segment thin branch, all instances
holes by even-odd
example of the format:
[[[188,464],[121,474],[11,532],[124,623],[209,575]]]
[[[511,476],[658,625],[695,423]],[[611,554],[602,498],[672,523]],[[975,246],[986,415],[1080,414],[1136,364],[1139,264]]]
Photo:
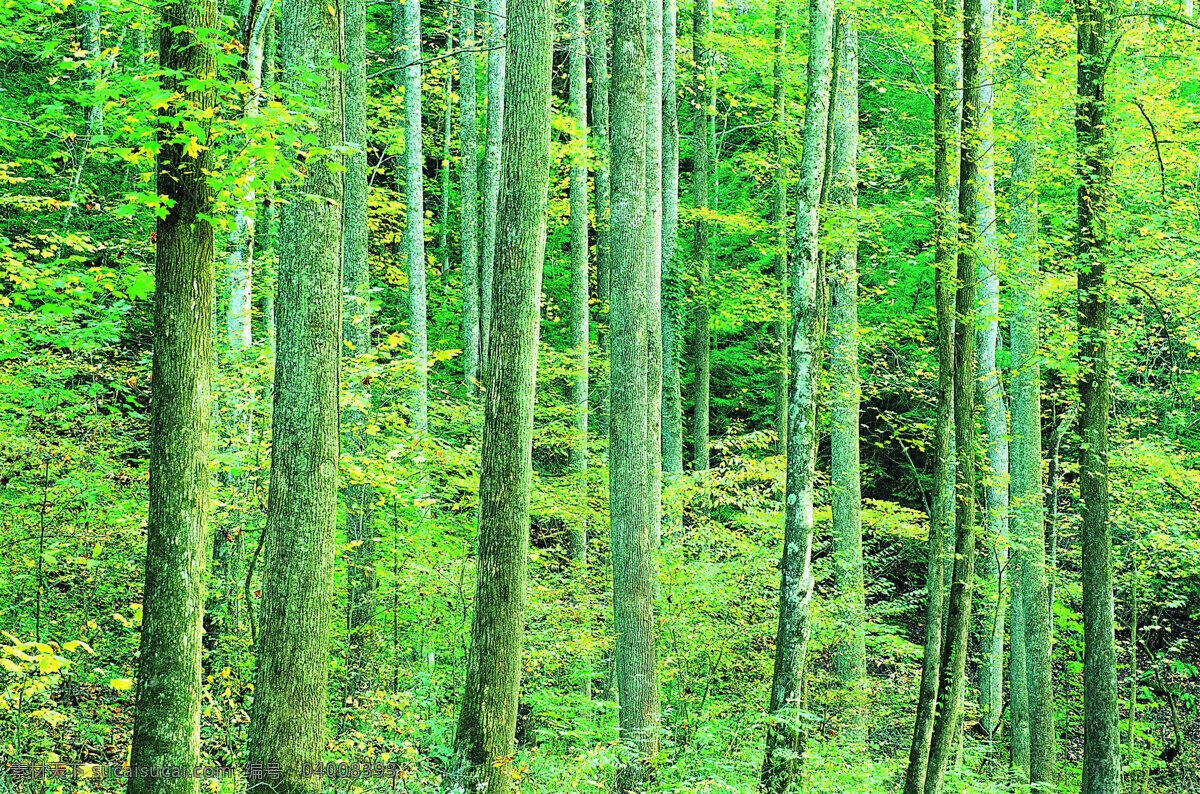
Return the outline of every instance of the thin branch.
[[[420,64],[426,64],[435,62],[456,56],[463,53],[470,52],[479,53],[502,49],[508,45],[501,44],[490,47],[480,48],[465,48],[451,51],[429,58],[416,60],[406,63],[397,65],[380,70],[369,75],[369,79],[371,79],[396,71]]]
[[[4,117],[0,117],[0,122],[6,122],[26,127],[42,134],[48,135],[62,140],[65,139],[63,135],[47,130],[38,127],[28,122]]]
[[[1153,122],[1147,113],[1142,103],[1136,99],[1131,99],[1132,103],[1136,106],[1147,123],[1152,134],[1160,170],[1161,188],[1162,199],[1166,201],[1166,192],[1165,167],[1161,151],[1160,143],[1156,128]]]
[[[1150,11],[1146,12],[1131,12],[1118,15],[1114,18],[1119,19],[1138,17],[1147,17],[1164,19],[1180,23],[1196,29],[1200,29],[1200,23],[1193,19],[1162,11]]]

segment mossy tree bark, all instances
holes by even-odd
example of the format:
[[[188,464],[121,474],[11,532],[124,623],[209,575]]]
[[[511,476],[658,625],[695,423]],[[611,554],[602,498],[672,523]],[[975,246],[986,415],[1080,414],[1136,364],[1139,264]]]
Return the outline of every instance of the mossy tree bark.
[[[975,486],[975,387],[976,365],[974,346],[977,307],[975,281],[978,271],[977,216],[979,144],[981,25],[982,13],[980,0],[965,0],[963,18],[962,60],[963,90],[959,184],[959,235],[955,305],[953,400],[956,456],[955,533],[953,577],[946,612],[937,701],[924,788],[925,794],[940,794],[944,786],[946,769],[960,738],[970,623],[975,574],[976,517]]]
[[[200,761],[201,644],[205,572],[208,563],[209,453],[213,295],[214,286],[212,209],[214,196],[206,174],[213,166],[211,149],[203,148],[195,158],[184,151],[187,143],[169,120],[182,116],[208,129],[206,112],[215,105],[215,93],[207,81],[199,91],[188,91],[189,80],[211,81],[216,70],[213,48],[198,36],[217,25],[214,0],[193,0],[161,8],[160,57],[165,87],[179,99],[163,111],[164,121],[158,133],[157,191],[171,201],[170,211],[156,225],[155,312],[145,592],[155,595],[145,601],[138,662],[137,699],[130,763],[135,766],[194,768]],[[130,778],[129,794],[196,794],[199,781],[186,777]]]
[[[478,170],[479,166],[477,134],[476,23],[475,0],[465,0],[460,10],[460,41],[463,47],[459,57],[460,122],[459,127],[461,156],[460,161],[461,224],[460,228],[463,300],[462,339],[464,362],[464,383],[468,396],[477,396],[480,376],[480,306]]]
[[[573,122],[569,196],[570,206],[569,234],[570,248],[570,341],[576,368],[570,383],[570,401],[572,408],[572,438],[567,467],[575,479],[574,485],[580,504],[568,541],[570,558],[582,567],[586,562],[588,535],[588,488],[587,484],[590,314],[589,307],[588,217],[587,186],[588,178],[586,40],[586,13],[583,0],[570,0],[569,96],[571,117]]]
[[[953,298],[957,218],[956,149],[957,133],[955,85],[956,75],[951,50],[953,0],[936,0],[933,23],[934,67],[934,170],[935,174],[934,267],[938,363],[937,402],[933,454],[935,465],[933,498],[930,506],[924,653],[912,742],[905,775],[904,794],[924,794],[930,746],[936,709],[944,633],[943,612],[947,559],[943,552],[952,519],[953,483],[952,453],[954,366],[954,329]]]
[[[422,121],[421,99],[422,87],[421,41],[422,19],[420,0],[405,0],[404,15],[404,77],[405,153],[405,211],[404,250],[408,273],[408,295],[409,325],[415,368],[415,382],[411,398],[411,426],[419,438],[428,434],[428,364],[427,297],[425,251],[425,230]]]
[[[774,19],[772,106],[774,172],[772,190],[772,229],[776,248],[773,259],[775,277],[779,287],[781,300],[786,303],[787,273],[787,228],[786,203],[788,169],[785,161],[787,134],[786,70],[785,57],[788,7],[782,2],[776,2]],[[778,319],[774,323],[775,342],[778,347],[773,388],[777,455],[786,455],[787,421],[788,355],[786,310],[781,303]]]
[[[662,465],[665,483],[668,487],[678,482],[683,470],[682,443],[682,401],[679,364],[682,339],[682,286],[678,256],[679,135],[676,56],[678,11],[678,0],[663,0],[663,24],[662,149],[662,192],[663,196],[662,245]],[[669,503],[665,505],[667,530],[672,532],[682,526],[682,513],[678,507]]]
[[[790,374],[786,496],[777,635],[765,754],[760,778],[763,789],[774,794],[789,792],[799,785],[798,775],[803,749],[802,711],[805,707],[806,656],[811,630],[813,513],[815,452],[817,442],[816,399],[822,326],[818,305],[818,213],[825,172],[832,70],[833,0],[811,0],[809,7],[809,54],[806,79],[806,102],[800,180],[797,196],[797,226],[791,273]]]
[[[708,213],[709,203],[709,131],[712,113],[712,56],[709,39],[712,21],[712,0],[695,0],[693,12],[693,57],[695,68],[696,103],[694,107],[692,154],[693,164],[693,194],[696,213],[693,248],[697,271],[697,281],[693,319],[694,328],[693,437],[692,471],[703,471],[709,469],[710,385],[711,366],[710,361],[711,336],[710,331],[708,283],[710,265]]]
[[[1119,789],[1120,770],[1112,568],[1112,536],[1109,515],[1108,462],[1108,416],[1109,412],[1107,258],[1104,214],[1111,171],[1105,86],[1106,66],[1111,35],[1112,13],[1110,0],[1076,0],[1077,44],[1077,99],[1075,118],[1078,171],[1076,249],[1078,292],[1079,357],[1081,362],[1080,397],[1081,452],[1079,477],[1082,505],[1081,550],[1084,626],[1084,727],[1083,794],[1115,794]]]
[[[542,274],[546,242],[551,120],[550,95],[553,20],[550,0],[513,0],[509,2],[502,187],[499,198],[495,285],[483,425],[477,577],[466,682],[455,737],[455,754],[445,781],[448,790],[494,794],[510,790],[525,616],[534,405]]]
[[[343,356],[348,360],[371,353],[370,275],[368,257],[368,203],[366,38],[367,8],[365,0],[346,0],[345,138],[349,148],[344,176],[342,289],[343,295]],[[347,557],[348,639],[348,690],[351,695],[370,688],[373,681],[372,658],[375,645],[376,542],[372,523],[375,492],[366,481],[346,483],[345,494],[347,539],[350,545]],[[358,456],[366,455],[368,418],[372,404],[369,386],[355,380],[350,387],[350,404],[343,409],[342,426],[350,452]]]
[[[481,368],[485,374],[489,372],[487,358],[491,350],[490,335],[492,324],[495,260],[497,241],[498,205],[501,186],[501,149],[505,118],[506,48],[506,0],[488,0],[484,16],[485,34],[484,45],[488,52],[486,84],[486,120],[485,143],[480,175],[480,186],[482,197],[482,216],[479,260],[480,276],[480,294]]]
[[[312,95],[315,146],[332,154],[304,161],[303,197],[295,196],[284,207],[281,218],[277,348],[272,435],[273,440],[262,605],[262,629],[258,637],[255,694],[249,729],[249,762],[282,764],[282,778],[249,782],[250,788],[289,793],[319,790],[321,778],[302,774],[305,765],[321,762],[325,745],[339,453],[339,368],[342,343],[341,315],[344,189],[339,149],[344,142],[343,83],[336,64],[343,61],[343,3],[323,0],[303,0],[283,6],[282,47],[290,89]],[[325,79],[311,83],[314,73]]]
[[[852,710],[848,722],[851,734],[859,743],[866,740],[866,712],[863,688],[866,682],[865,605],[861,517],[861,486],[859,438],[861,387],[859,377],[857,171],[858,139],[858,38],[854,17],[851,11],[840,11],[837,20],[837,80],[834,105],[829,200],[838,224],[832,235],[837,244],[830,256],[830,364],[832,520],[840,640],[834,652],[837,671],[850,693]]]
[[[649,302],[647,242],[647,47],[647,5],[645,0],[615,0],[613,10],[611,277],[610,345],[612,365],[610,435],[610,506],[616,648],[616,676],[620,706],[619,721],[623,755],[616,783],[617,790],[641,789],[650,775],[649,762],[657,753],[659,744],[660,697],[656,659],[653,599],[653,548],[652,515],[649,389]]]
[[[595,258],[599,313],[598,345],[602,353],[608,349],[606,329],[610,296],[610,230],[611,198],[609,112],[609,26],[606,0],[590,0],[589,15],[588,48],[591,65],[591,102],[594,170],[596,251]],[[609,411],[609,385],[603,382],[600,388],[600,410],[597,418],[602,432],[606,432],[606,424]]]
[[[647,289],[649,320],[647,324],[647,441],[651,546],[657,550],[661,539],[663,462],[662,457],[663,344],[662,325],[663,173],[663,117],[662,101],[663,79],[663,0],[647,0],[646,52],[647,58],[645,148]]]

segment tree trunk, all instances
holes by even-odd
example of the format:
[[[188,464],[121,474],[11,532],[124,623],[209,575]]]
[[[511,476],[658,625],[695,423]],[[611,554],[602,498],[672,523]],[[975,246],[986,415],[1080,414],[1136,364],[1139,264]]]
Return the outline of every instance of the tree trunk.
[[[601,352],[607,349],[606,330],[610,297],[610,215],[611,193],[609,129],[609,55],[607,7],[606,0],[591,0],[589,11],[589,25],[588,44],[592,66],[591,90],[593,143],[592,150],[595,166],[594,181],[595,185],[596,275],[599,305],[599,323],[598,341]],[[607,432],[606,425],[609,409],[609,386],[602,383],[600,409],[598,419],[602,432]]]
[[[468,396],[477,396],[480,373],[480,300],[478,187],[477,98],[476,61],[475,0],[464,0],[461,9],[460,43],[463,47],[459,57],[460,133],[461,158],[460,163],[462,284],[463,294],[462,340],[464,360],[464,383]]]
[[[651,321],[647,321],[647,385],[649,501],[649,522],[652,548],[657,550],[661,540],[663,463],[662,458],[663,330],[662,326],[663,172],[663,110],[662,101],[663,77],[663,0],[647,0],[647,26],[646,31],[648,64],[646,90],[646,161],[645,172],[646,194],[646,238],[648,310]]]
[[[501,146],[505,117],[506,49],[506,0],[488,0],[485,18],[485,46],[488,50],[487,79],[487,114],[485,144],[480,177],[483,209],[479,259],[481,298],[480,305],[481,353],[480,365],[485,374],[490,372],[488,361],[493,308],[495,255],[497,243],[497,214],[500,189],[501,163]]]
[[[803,150],[797,196],[797,226],[791,278],[791,322],[789,415],[785,520],[779,597],[780,601],[768,729],[761,780],[764,791],[776,794],[792,791],[799,785],[798,772],[803,749],[803,719],[807,648],[811,631],[813,513],[815,452],[817,443],[816,403],[821,327],[818,306],[818,208],[824,179],[832,69],[833,0],[811,0],[809,7],[809,38]]]
[[[859,744],[866,740],[865,665],[865,603],[861,519],[861,497],[859,435],[860,409],[857,243],[858,61],[858,39],[853,13],[844,10],[837,15],[837,62],[829,195],[831,207],[839,222],[835,237],[841,244],[831,255],[830,322],[830,357],[832,528],[834,548],[839,634],[843,638],[835,648],[836,669],[851,694],[852,715],[849,721],[850,733]]]
[[[411,419],[412,428],[419,438],[428,433],[428,349],[425,247],[422,121],[421,9],[420,0],[405,0],[405,44],[404,55],[406,66],[404,70],[405,158],[405,194],[406,220],[404,234],[404,248],[408,271],[408,293],[409,323],[415,367],[415,385],[412,392]]]
[[[483,430],[477,577],[466,683],[455,738],[455,756],[446,779],[449,790],[494,794],[510,790],[522,655],[532,467],[532,439],[542,274],[545,250],[551,126],[550,93],[553,21],[550,0],[512,0],[508,17],[505,131],[498,223],[504,234],[497,237],[495,289]]]
[[[653,601],[653,534],[651,524],[651,475],[649,389],[649,312],[647,180],[647,9],[645,0],[615,0],[613,7],[611,274],[610,346],[611,350],[610,499],[616,674],[620,706],[619,721],[623,752],[615,789],[641,789],[649,775],[648,761],[657,753],[659,742],[659,687],[656,661]]]
[[[1077,195],[1077,239],[1079,351],[1082,373],[1080,384],[1080,426],[1081,446],[1079,476],[1082,510],[1080,530],[1084,628],[1084,729],[1083,794],[1115,794],[1119,789],[1119,744],[1110,523],[1108,503],[1108,311],[1106,277],[1107,254],[1104,215],[1111,167],[1107,131],[1108,124],[1104,81],[1110,36],[1110,4],[1108,0],[1075,0],[1077,27],[1077,101],[1075,119],[1079,183]]]
[[[934,17],[934,125],[935,161],[934,268],[938,362],[937,407],[933,453],[935,464],[934,491],[929,520],[929,530],[924,655],[912,743],[904,782],[904,794],[923,794],[927,775],[929,751],[936,711],[944,630],[943,615],[947,559],[944,550],[952,521],[953,483],[953,461],[954,318],[953,311],[955,243],[957,224],[957,185],[954,165],[957,143],[956,90],[951,41],[953,13],[947,8],[948,0],[937,0]]]
[[[787,130],[786,75],[785,56],[788,7],[780,0],[775,7],[773,58],[773,139],[774,173],[772,201],[772,225],[776,249],[774,256],[774,272],[782,300],[786,301],[787,277],[787,222],[786,209],[787,179],[786,152]],[[781,305],[774,326],[775,342],[778,348],[774,376],[774,407],[777,455],[786,455],[787,423],[787,388],[788,358],[786,309]]]
[[[954,342],[954,415],[956,456],[955,563],[947,610],[938,689],[938,706],[932,733],[925,784],[925,794],[941,794],[946,768],[959,740],[975,569],[975,419],[974,415],[976,362],[974,352],[978,247],[975,240],[978,186],[981,30],[982,12],[980,0],[968,0],[964,3],[962,59],[963,88],[959,200],[960,243],[958,247]]]
[[[92,104],[86,108],[87,132],[89,138],[104,135],[104,101],[97,94],[99,78],[102,67],[100,34],[101,30],[101,0],[93,0],[83,8],[82,42],[86,55],[85,66],[82,72],[84,89]]]
[[[977,154],[976,242],[980,321],[974,342],[978,369],[977,398],[983,405],[987,473],[984,479],[985,515],[981,585],[982,595],[979,611],[979,640],[982,653],[979,674],[981,726],[989,737],[996,735],[1003,709],[1005,609],[1005,573],[1008,568],[1009,432],[1003,386],[997,362],[1000,321],[1000,300],[999,258],[996,228],[992,63],[994,1],[980,0],[980,43],[978,132],[973,140]]]
[[[368,248],[368,206],[366,32],[367,12],[366,0],[346,0],[346,72],[345,119],[346,143],[350,148],[344,173],[342,297],[343,303],[343,357],[350,360],[369,353],[371,323]],[[345,491],[347,540],[351,544],[347,557],[348,639],[348,693],[355,694],[371,688],[374,679],[372,661],[375,642],[374,612],[377,583],[375,568],[376,547],[372,522],[375,493],[366,481],[347,483]],[[356,380],[350,382],[350,404],[343,409],[342,426],[350,454],[361,457],[366,454],[371,396],[369,387]]]
[[[155,313],[145,592],[155,594],[145,602],[138,658],[137,703],[130,760],[132,765],[193,767],[200,762],[201,647],[205,570],[208,563],[209,447],[213,286],[213,229],[206,217],[212,214],[213,196],[206,172],[213,167],[211,149],[203,148],[195,158],[184,153],[187,142],[166,120],[159,128],[157,191],[173,201],[170,211],[156,226]],[[207,132],[204,111],[215,107],[213,50],[201,44],[196,30],[216,27],[216,6],[214,0],[199,0],[163,7],[159,62],[166,75],[163,86],[179,99],[163,111],[166,119],[193,113]],[[129,779],[129,794],[196,794],[199,781],[187,778],[133,778]],[[186,90],[190,79],[204,80],[201,91]]]
[[[568,464],[579,500],[579,511],[570,531],[568,556],[581,566],[585,564],[588,538],[588,495],[587,472],[589,380],[589,290],[587,186],[588,176],[587,122],[586,27],[584,0],[570,0],[570,39],[569,71],[570,112],[573,123],[572,157],[570,172],[570,344],[575,357],[575,369],[570,385],[573,432]]]
[[[262,603],[262,626],[257,645],[258,664],[249,732],[249,762],[281,764],[282,778],[266,782],[275,792],[291,793],[320,790],[321,778],[304,774],[304,766],[323,760],[327,711],[331,606],[333,598],[339,445],[338,385],[341,336],[341,262],[343,251],[343,182],[339,149],[343,144],[343,83],[333,60],[343,42],[342,5],[335,2],[332,16],[323,0],[287,3],[283,8],[282,46],[291,90],[308,92],[318,112],[314,116],[314,146],[332,154],[307,160],[302,192],[318,200],[301,200],[298,195],[284,205],[282,216],[272,455]],[[310,85],[312,73],[325,79]]]
[[[682,288],[678,258],[679,135],[677,90],[676,51],[678,0],[663,0],[663,82],[662,91],[663,149],[662,172],[663,215],[662,224],[662,306],[661,313],[662,335],[662,464],[666,485],[674,486],[683,472],[682,442],[682,406],[679,363],[680,359],[682,320],[681,310]],[[667,530],[672,533],[682,527],[682,513],[677,505],[667,504]]]
[[[448,236],[451,176],[450,160],[452,131],[453,103],[454,96],[453,87],[453,70],[447,67],[444,88],[443,143],[439,177],[440,186],[439,205],[439,226],[438,249],[443,269],[448,269],[449,260],[447,242]],[[454,50],[454,18],[456,5],[447,5],[446,54]],[[474,45],[467,43],[467,48]]]
[[[1028,57],[1039,45],[1035,19],[1035,0],[1018,0],[1017,11],[1022,28],[1018,61],[1021,65],[1018,76],[1011,204],[1014,260],[1014,312],[1012,320],[1012,528],[1019,551],[1025,640],[1028,709],[1029,783],[1053,786],[1056,778],[1054,708],[1051,657],[1051,617],[1043,524],[1040,379],[1039,363],[1040,329],[1037,176],[1037,142],[1032,110],[1039,92]]]
[[[710,374],[710,337],[708,279],[710,270],[707,214],[709,197],[709,131],[712,103],[712,55],[709,42],[712,14],[711,0],[695,0],[693,16],[693,58],[696,69],[696,100],[693,127],[693,189],[696,218],[694,222],[694,253],[697,263],[697,284],[693,316],[694,328],[693,441],[692,471],[703,471],[709,468]]]

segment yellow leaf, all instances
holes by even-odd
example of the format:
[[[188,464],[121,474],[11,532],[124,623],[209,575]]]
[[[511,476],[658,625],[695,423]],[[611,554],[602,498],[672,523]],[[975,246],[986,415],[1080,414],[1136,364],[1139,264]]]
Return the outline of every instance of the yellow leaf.
[[[196,158],[204,147],[199,146],[196,136],[191,136],[184,150],[185,155],[192,159]]]
[[[67,642],[64,646],[65,650],[69,651],[73,651],[77,648],[81,647],[89,653],[94,655],[93,649],[85,642],[81,640],[73,640]],[[90,620],[89,623],[93,623]]]
[[[133,684],[132,679],[127,679],[113,678],[109,683],[111,687],[119,691],[126,691],[132,688]]]
[[[38,656],[38,666],[41,673],[52,673],[57,672],[63,668],[63,660],[59,657],[52,654],[42,654]]]
[[[23,669],[10,659],[5,658],[0,660],[0,666],[11,673],[19,675],[23,673]]]

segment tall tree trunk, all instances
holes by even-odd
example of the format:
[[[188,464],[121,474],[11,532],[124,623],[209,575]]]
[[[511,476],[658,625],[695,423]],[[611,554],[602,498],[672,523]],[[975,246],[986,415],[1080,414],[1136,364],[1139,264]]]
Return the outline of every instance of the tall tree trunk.
[[[448,236],[451,175],[450,164],[454,91],[453,70],[447,67],[444,88],[443,142],[439,178],[440,185],[439,206],[439,226],[438,249],[442,270],[448,269],[449,260],[447,242]],[[456,5],[447,5],[446,50],[447,56],[454,50],[454,18]],[[474,44],[467,44],[468,48]]]
[[[1012,447],[1011,470],[1012,511],[1011,527],[1019,552],[1025,643],[1028,714],[1029,783],[1051,785],[1055,784],[1055,740],[1050,631],[1051,614],[1047,583],[1046,554],[1043,526],[1040,382],[1038,351],[1040,344],[1039,276],[1036,130],[1031,113],[1039,92],[1029,58],[1039,45],[1035,19],[1036,0],[1018,0],[1016,9],[1022,28],[1017,59],[1020,66],[1017,88],[1011,205],[1014,260],[1014,311],[1012,319]]]
[[[1111,167],[1107,129],[1105,85],[1106,58],[1110,41],[1110,0],[1076,0],[1077,38],[1077,100],[1075,122],[1078,164],[1077,235],[1079,354],[1083,372],[1080,382],[1080,438],[1081,549],[1084,626],[1084,729],[1083,794],[1115,794],[1119,789],[1119,744],[1111,548],[1112,542],[1108,503],[1108,425],[1109,403],[1108,362],[1107,244],[1104,216]]]
[[[228,242],[229,297],[226,322],[227,338],[231,347],[238,348],[250,347],[253,343],[252,321],[255,232],[255,217],[256,189],[255,160],[251,157],[244,179],[235,186],[236,200]],[[260,102],[265,53],[266,31],[270,24],[273,2],[264,2],[260,8],[256,4],[246,5],[242,26],[245,45],[245,65],[244,76],[249,86],[242,107],[243,118],[248,120],[258,115]]]
[[[929,519],[929,527],[924,656],[913,735],[904,784],[904,794],[924,794],[930,746],[937,703],[944,632],[943,615],[947,559],[944,551],[953,516],[950,507],[954,499],[953,460],[954,319],[953,307],[957,214],[956,148],[957,144],[956,95],[956,71],[952,59],[953,0],[936,0],[934,16],[934,127],[935,161],[934,268],[938,362],[937,402],[933,451],[935,467],[933,496]]]
[[[645,0],[615,0],[613,7],[611,278],[610,344],[611,348],[610,497],[616,673],[620,707],[620,734],[624,749],[616,789],[640,789],[649,775],[648,762],[657,752],[659,743],[659,688],[655,649],[651,509],[649,366],[647,219],[647,5]]]
[[[581,566],[586,563],[588,536],[587,479],[589,378],[589,291],[587,182],[588,178],[586,41],[586,13],[583,0],[570,0],[569,96],[573,131],[570,177],[570,341],[576,369],[570,384],[573,432],[568,464],[579,501],[579,511],[570,532],[569,557]]]
[[[276,281],[276,266],[272,264],[274,256],[266,255],[259,258],[268,263],[260,274],[262,289],[264,338],[273,357],[276,349],[275,299]],[[275,199],[277,186],[271,180],[267,186],[268,198],[264,212],[265,234],[256,235],[262,254],[272,254],[278,249],[278,203]],[[276,15],[267,20],[264,49],[263,84],[274,97],[276,81],[278,45],[277,29],[279,20]]]
[[[428,433],[428,346],[425,247],[422,120],[421,9],[420,0],[405,0],[404,22],[405,26],[404,112],[405,116],[405,190],[406,220],[404,234],[404,248],[408,271],[408,295],[409,323],[415,367],[415,385],[412,392],[411,420],[413,429],[420,438]]]
[[[550,0],[511,0],[508,17],[505,131],[498,223],[504,234],[497,236],[495,289],[483,430],[477,577],[466,683],[455,738],[455,756],[446,781],[450,790],[493,794],[510,790],[522,654],[532,466],[532,439],[542,274],[545,250],[551,119],[550,98],[553,21]]]
[[[804,731],[801,722],[805,702],[806,654],[811,631],[813,512],[815,451],[817,446],[816,401],[821,329],[818,307],[818,210],[824,180],[832,70],[833,0],[811,0],[809,7],[809,35],[803,151],[797,195],[797,226],[791,277],[791,321],[789,414],[785,521],[779,597],[779,612],[768,729],[761,778],[763,789],[774,794],[792,791],[797,786]]]
[[[370,353],[370,277],[368,255],[368,201],[366,35],[367,11],[366,0],[346,0],[345,138],[350,149],[344,174],[342,294],[343,306],[343,356],[350,360]],[[372,523],[375,494],[368,482],[348,482],[345,491],[347,540],[351,546],[347,556],[348,640],[348,692],[353,695],[370,688],[374,678],[371,662],[375,643],[374,615],[377,580],[375,569],[376,547]],[[366,454],[371,396],[369,387],[356,380],[350,383],[350,402],[342,413],[342,426],[350,452],[358,457]]]
[[[487,114],[485,144],[480,177],[483,209],[479,261],[481,297],[480,308],[481,348],[481,367],[486,374],[490,372],[487,358],[491,350],[490,338],[493,308],[495,255],[497,243],[497,217],[501,170],[501,146],[505,117],[506,51],[506,0],[488,0],[485,18],[485,46],[488,50],[487,77]]]
[[[663,110],[662,101],[663,77],[663,0],[647,0],[647,26],[646,30],[648,66],[646,88],[646,163],[645,172],[646,194],[646,238],[648,309],[650,320],[647,324],[647,386],[649,499],[651,544],[657,550],[661,539],[663,462],[662,451],[663,338],[661,316],[662,310],[663,188]]]
[[[960,243],[958,247],[954,342],[954,414],[956,457],[955,563],[945,622],[945,640],[942,651],[938,692],[938,706],[931,737],[925,794],[941,794],[946,768],[960,738],[966,662],[975,572],[975,389],[976,361],[974,353],[976,298],[979,250],[976,244],[979,146],[980,78],[982,12],[980,0],[966,0],[964,4],[962,58],[963,88],[959,200]]]
[[[712,55],[709,42],[712,14],[711,0],[695,0],[693,14],[693,59],[695,64],[696,100],[693,124],[693,191],[696,216],[694,223],[694,253],[697,263],[697,284],[693,317],[694,328],[693,441],[692,471],[703,471],[709,468],[710,375],[710,339],[708,282],[710,268],[707,215],[709,199],[709,132],[712,103]]]
[[[785,56],[788,7],[780,0],[775,5],[773,53],[773,140],[774,172],[772,200],[772,224],[775,248],[774,261],[774,274],[780,290],[780,298],[786,302],[787,272],[787,225],[786,206],[787,182],[786,149],[787,133],[786,73]],[[788,357],[786,309],[781,305],[773,328],[777,347],[774,377],[774,408],[777,454],[786,455],[787,423],[787,389]]]
[[[315,109],[314,146],[331,154],[305,162],[304,193],[319,200],[291,200],[282,211],[278,310],[279,318],[272,434],[273,440],[262,603],[263,624],[257,642],[258,664],[249,732],[249,762],[281,764],[282,778],[265,782],[275,791],[290,794],[320,789],[320,778],[303,773],[305,765],[320,763],[324,754],[328,688],[330,629],[336,527],[339,444],[338,388],[341,335],[341,260],[343,252],[343,183],[339,150],[344,141],[342,81],[334,59],[343,60],[343,5],[322,0],[308,0],[283,6],[282,46],[291,91],[310,93]],[[310,83],[312,74],[323,76],[322,82]]]
[[[611,155],[609,140],[609,27],[606,0],[591,0],[589,8],[589,23],[588,44],[592,69],[591,86],[592,121],[595,195],[596,263],[596,279],[600,311],[598,341],[601,352],[607,349],[606,330],[610,297],[611,245],[610,241],[611,181],[609,166]],[[601,390],[601,403],[598,419],[602,432],[606,432],[610,392],[608,385],[603,383]]]
[[[93,0],[83,8],[82,42],[86,54],[85,67],[82,74],[85,90],[91,103],[86,109],[87,131],[89,137],[104,135],[104,102],[97,94],[99,80],[102,67],[100,34],[101,30],[101,0]]]
[[[216,2],[197,0],[163,7],[159,62],[166,75],[163,86],[179,99],[163,111],[165,119],[158,132],[157,191],[173,201],[168,215],[156,222],[155,313],[145,592],[156,594],[145,602],[138,658],[137,701],[130,760],[132,765],[195,767],[200,758],[201,646],[205,570],[208,563],[209,447],[213,286],[213,229],[207,217],[212,213],[213,196],[206,173],[212,166],[211,149],[203,148],[195,158],[185,154],[186,138],[182,140],[168,120],[182,114],[208,130],[207,111],[215,106],[213,50],[201,43],[196,31],[216,27]],[[132,778],[127,786],[130,794],[196,794],[199,781],[187,778]],[[203,87],[198,92],[186,89],[193,77]]]
[[[980,321],[974,342],[979,376],[977,385],[978,399],[983,405],[987,474],[984,480],[985,506],[985,529],[981,578],[982,597],[979,610],[979,639],[982,655],[979,672],[981,726],[989,737],[996,733],[1003,710],[1005,607],[1005,573],[1008,569],[1009,433],[1003,387],[997,362],[1000,303],[999,260],[996,227],[992,63],[994,0],[981,0],[979,38],[980,44],[978,132],[973,140],[977,153],[976,239]]]
[[[676,52],[678,7],[678,0],[663,0],[663,66],[662,111],[663,128],[662,191],[663,197],[662,242],[662,464],[666,486],[671,486],[678,482],[683,470],[682,443],[682,403],[679,362],[680,358],[682,321],[681,308],[682,288],[678,258],[679,134],[677,88]],[[667,531],[675,531],[682,526],[682,512],[676,505],[667,504]]]
[[[464,384],[468,395],[473,397],[477,394],[480,375],[480,300],[478,186],[477,101],[475,0],[464,0],[461,9],[460,43],[462,51],[459,56],[460,134],[461,159],[460,164],[462,280],[463,298],[462,339],[464,359]]]
[[[840,11],[837,24],[837,61],[829,194],[830,205],[838,214],[840,247],[831,254],[830,323],[830,358],[832,525],[835,561],[834,573],[839,603],[838,618],[840,641],[835,648],[837,672],[850,691],[853,714],[848,724],[856,741],[862,742],[866,739],[865,668],[865,596],[861,520],[861,490],[859,438],[860,408],[857,245],[858,59],[858,36],[852,11]]]

